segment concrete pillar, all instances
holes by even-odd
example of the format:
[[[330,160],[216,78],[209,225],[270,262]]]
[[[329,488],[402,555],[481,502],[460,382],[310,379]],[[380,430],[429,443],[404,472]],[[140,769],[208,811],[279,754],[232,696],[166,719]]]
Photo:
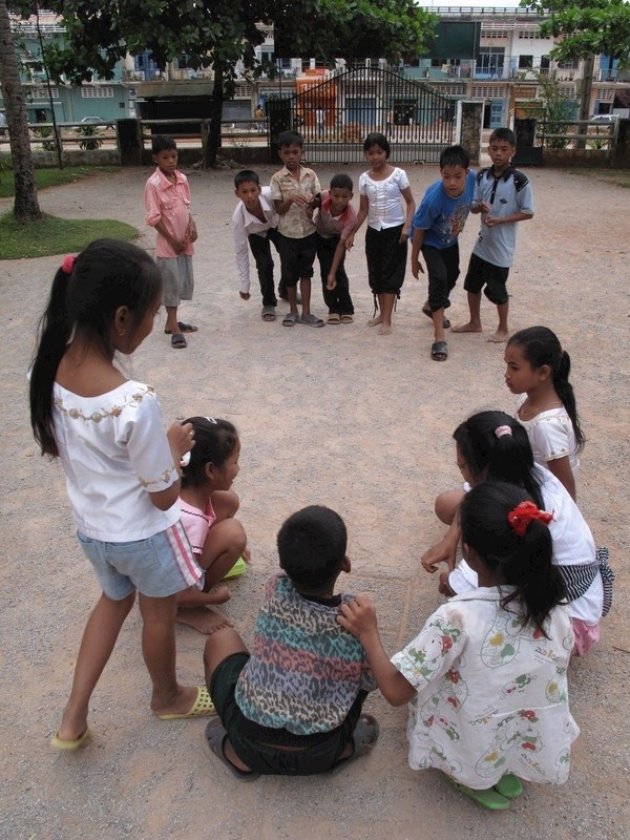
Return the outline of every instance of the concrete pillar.
[[[469,153],[471,160],[471,164],[478,165],[480,160],[482,138],[483,116],[483,103],[476,101],[458,101],[458,141]]]
[[[142,128],[141,121],[137,119],[123,119],[117,121],[117,131],[118,145],[120,153],[121,166],[142,166],[143,149]]]

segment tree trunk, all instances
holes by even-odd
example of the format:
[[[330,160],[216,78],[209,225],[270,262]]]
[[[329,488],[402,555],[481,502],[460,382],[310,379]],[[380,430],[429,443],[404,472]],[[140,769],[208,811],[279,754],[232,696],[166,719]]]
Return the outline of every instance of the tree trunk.
[[[213,65],[214,75],[213,93],[211,107],[211,114],[208,138],[204,163],[205,167],[211,167],[215,166],[217,154],[221,146],[221,123],[223,110],[224,94],[224,73],[222,65],[218,62]]]
[[[33,162],[31,152],[27,115],[7,6],[5,0],[0,0],[0,84],[2,88],[9,133],[15,189],[14,214],[19,221],[26,222],[35,221],[43,217],[38,201]]]

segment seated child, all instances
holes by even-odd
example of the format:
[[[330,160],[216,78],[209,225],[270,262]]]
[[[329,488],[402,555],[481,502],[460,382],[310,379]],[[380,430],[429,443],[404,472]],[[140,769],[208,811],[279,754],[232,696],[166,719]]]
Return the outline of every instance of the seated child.
[[[461,793],[492,810],[505,810],[523,791],[522,781],[561,784],[568,779],[570,746],[580,732],[570,713],[567,698],[567,670],[573,638],[562,579],[551,560],[551,536],[546,524],[552,515],[540,510],[524,490],[506,483],[484,482],[471,490],[461,504],[461,528],[468,562],[478,575],[479,588],[452,598],[430,616],[415,639],[389,661],[379,637],[374,606],[365,595],[341,607],[340,623],[363,643],[380,691],[393,706],[410,703],[408,761],[412,770],[435,768],[442,771]]]
[[[235,427],[228,420],[199,417],[192,417],[184,422],[192,425],[195,443],[189,454],[183,458],[180,497],[181,520],[193,552],[201,569],[205,571],[196,584],[177,594],[176,601],[178,609],[177,620],[194,628],[203,633],[210,633],[229,622],[220,612],[208,609],[209,605],[226,602],[231,597],[228,587],[212,588],[221,580],[241,575],[246,567],[243,558],[249,559],[246,533],[240,522],[234,518],[239,506],[239,496],[230,488],[239,471],[240,441]]]
[[[345,524],[339,515],[324,506],[309,506],[290,516],[276,538],[282,572],[268,581],[266,597],[258,615],[251,653],[233,628],[224,626],[207,639],[204,657],[207,682],[220,720],[205,732],[207,746],[238,780],[252,780],[261,774],[304,775],[323,773],[341,767],[372,748],[380,732],[376,719],[361,712],[365,697],[375,687],[361,644],[338,624],[339,605],[351,597],[332,594],[340,572],[350,573]]]

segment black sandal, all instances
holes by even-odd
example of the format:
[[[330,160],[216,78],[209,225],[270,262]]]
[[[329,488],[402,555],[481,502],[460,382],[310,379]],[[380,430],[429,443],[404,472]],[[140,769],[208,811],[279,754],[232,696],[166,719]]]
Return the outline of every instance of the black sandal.
[[[218,720],[215,719],[209,722],[205,729],[204,738],[204,745],[209,752],[221,761],[230,772],[232,776],[240,781],[253,781],[259,778],[260,774],[254,771],[242,771],[229,761],[225,755],[224,748],[225,742],[227,738],[227,732]]]
[[[434,342],[431,348],[431,359],[438,361],[446,361],[448,357],[447,341],[438,341]]]

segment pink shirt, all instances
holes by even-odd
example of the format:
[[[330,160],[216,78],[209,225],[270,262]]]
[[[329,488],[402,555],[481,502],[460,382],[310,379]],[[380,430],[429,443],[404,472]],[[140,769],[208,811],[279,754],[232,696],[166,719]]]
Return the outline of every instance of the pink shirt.
[[[180,497],[179,502],[182,523],[194,554],[199,555],[203,553],[204,545],[210,529],[216,520],[216,515],[214,511],[210,499],[205,512],[189,504]]]
[[[171,183],[158,167],[146,182],[144,195],[145,203],[145,220],[148,225],[154,227],[161,221],[173,237],[179,240],[184,240],[186,232],[190,219],[190,208],[191,198],[189,185],[186,176],[179,171],[175,171],[176,183]],[[167,240],[158,231],[155,255],[162,258],[173,258],[179,256],[173,249]],[[194,249],[191,242],[187,241],[185,247],[181,254],[190,255],[194,254]]]
[[[357,215],[353,206],[349,203],[344,211],[337,216],[333,216],[330,211],[331,201],[329,189],[321,192],[321,206],[318,212],[316,224],[318,233],[325,238],[330,238],[336,236],[340,236],[341,241],[345,241],[355,228],[357,223]]]

